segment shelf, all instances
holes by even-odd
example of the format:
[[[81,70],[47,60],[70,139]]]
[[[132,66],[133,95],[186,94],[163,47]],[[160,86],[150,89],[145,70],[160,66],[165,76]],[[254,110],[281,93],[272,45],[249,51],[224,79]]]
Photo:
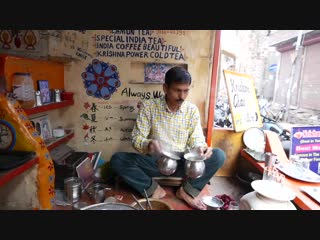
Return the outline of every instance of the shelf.
[[[50,103],[45,105],[36,107],[29,109],[24,109],[27,115],[30,115],[47,111],[55,109],[57,109],[72,105],[74,104],[74,100],[73,99],[71,100],[65,100],[61,102],[54,103]]]
[[[25,163],[13,169],[5,171],[0,171],[0,186],[1,186],[13,179],[30,168],[35,164],[39,162],[39,158],[38,157],[34,157],[36,158],[32,159]],[[66,142],[70,140],[70,139],[74,137],[74,131],[72,130],[68,130],[65,136],[61,138],[55,140],[49,144],[48,143],[47,147],[49,151],[53,149],[61,144]]]
[[[7,171],[1,172],[0,173],[0,186],[4,185],[6,183],[12,179],[16,177],[24,172],[30,168],[37,163],[38,163],[39,160],[37,156],[36,158],[32,159],[25,163],[13,169]]]
[[[72,130],[66,130],[66,133],[64,137],[54,139],[54,141],[53,141],[48,144],[47,145],[48,150],[50,151],[56,147],[68,141],[74,137],[74,131]]]
[[[131,84],[150,84],[161,85],[164,83],[158,82],[143,82],[131,80],[131,81],[128,82]]]

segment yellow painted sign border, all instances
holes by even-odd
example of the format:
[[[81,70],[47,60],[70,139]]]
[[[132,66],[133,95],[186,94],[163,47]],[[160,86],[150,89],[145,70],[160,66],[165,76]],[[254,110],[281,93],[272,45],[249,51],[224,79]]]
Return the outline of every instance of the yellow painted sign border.
[[[262,127],[262,121],[259,108],[258,101],[256,95],[256,91],[254,85],[254,81],[252,76],[235,72],[228,70],[223,70],[225,80],[226,84],[229,102],[230,109],[231,111],[234,130],[237,132],[243,131],[251,127]]]

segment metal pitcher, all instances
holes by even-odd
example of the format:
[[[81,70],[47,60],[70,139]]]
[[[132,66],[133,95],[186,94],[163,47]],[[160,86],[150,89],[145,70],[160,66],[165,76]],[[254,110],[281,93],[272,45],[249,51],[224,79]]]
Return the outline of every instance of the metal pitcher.
[[[178,162],[176,161],[180,160],[180,157],[170,152],[164,151],[162,151],[161,156],[157,161],[158,168],[161,173],[168,176],[174,174],[175,170],[176,171],[178,164]]]
[[[191,153],[187,153],[184,155],[185,163],[185,172],[188,177],[191,178],[195,179],[200,177],[204,174],[205,170],[205,158],[194,153],[190,152]]]

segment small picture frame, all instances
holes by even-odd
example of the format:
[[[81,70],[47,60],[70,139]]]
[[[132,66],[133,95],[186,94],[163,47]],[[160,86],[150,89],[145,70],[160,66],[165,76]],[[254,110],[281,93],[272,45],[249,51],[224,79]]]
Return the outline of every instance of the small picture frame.
[[[76,171],[79,178],[81,179],[83,186],[84,189],[88,187],[94,180],[94,172],[90,157],[86,157],[76,168]]]
[[[170,68],[174,66],[175,65],[170,64],[156,63],[148,63],[146,64],[145,65],[144,72],[145,76],[144,81],[146,83],[164,83],[165,74]]]
[[[41,136],[41,133],[40,122],[35,121],[31,120],[30,121],[31,123],[36,130],[39,136]]]
[[[165,81],[165,75],[168,70],[175,66],[179,66],[182,67],[187,70],[188,69],[188,65],[186,64],[179,64],[159,63],[147,63],[145,64],[144,65],[144,83],[148,83],[163,84]]]
[[[39,92],[40,90],[40,95],[42,103],[43,104],[50,103],[51,101],[50,93],[49,84],[48,80],[39,80],[37,81],[38,87]]]
[[[48,115],[44,115],[35,118],[31,118],[30,120],[32,124],[35,128],[37,132],[43,139],[46,142],[50,141],[53,138],[51,125],[50,122]]]

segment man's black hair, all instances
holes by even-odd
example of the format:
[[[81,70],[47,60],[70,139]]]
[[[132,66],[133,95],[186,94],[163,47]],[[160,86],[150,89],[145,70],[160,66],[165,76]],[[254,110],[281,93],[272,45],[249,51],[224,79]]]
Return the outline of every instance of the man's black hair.
[[[188,83],[190,85],[192,80],[191,77],[190,73],[185,69],[183,67],[175,66],[168,70],[165,75],[165,82],[168,86],[173,82],[184,84]]]

